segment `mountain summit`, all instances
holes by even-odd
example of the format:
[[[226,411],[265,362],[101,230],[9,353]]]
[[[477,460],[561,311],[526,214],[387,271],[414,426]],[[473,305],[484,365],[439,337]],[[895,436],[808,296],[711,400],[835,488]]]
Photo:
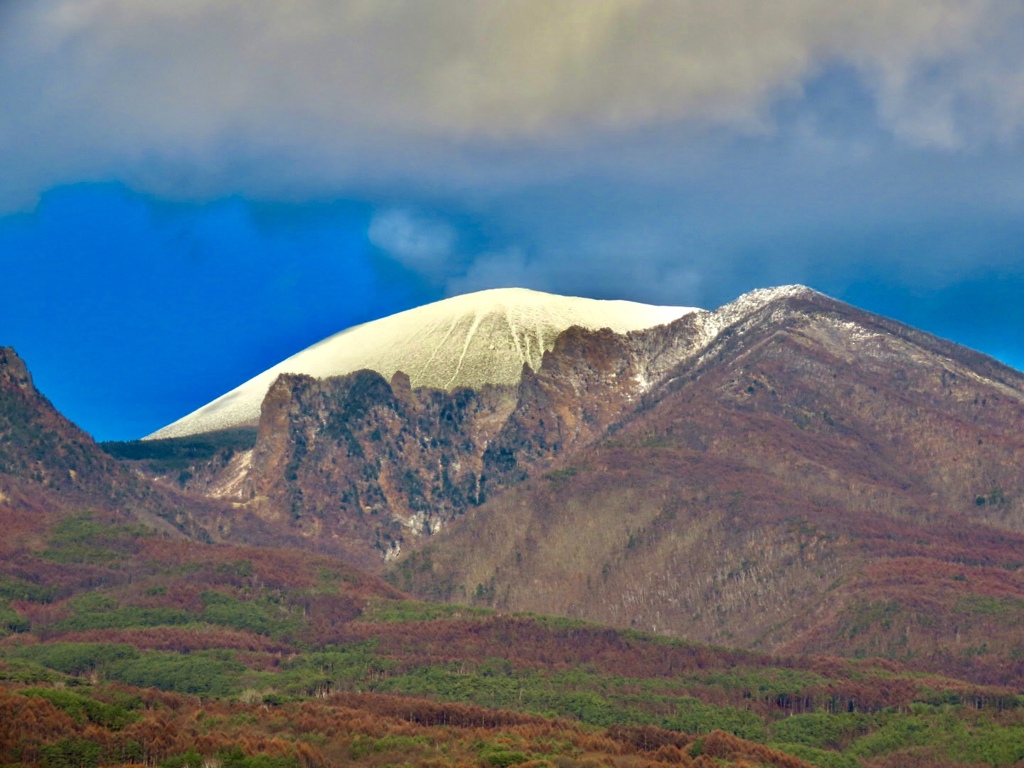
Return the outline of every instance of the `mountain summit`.
[[[538,370],[544,353],[551,350],[558,335],[572,325],[594,330],[607,328],[620,333],[654,327],[698,310],[687,307],[656,306],[633,302],[568,297],[519,288],[504,288],[466,294],[399,313],[342,331],[288,358],[203,407],[152,434],[145,439],[178,437],[238,427],[255,427],[259,421],[261,402],[275,380],[283,373],[304,374],[320,379],[367,368],[389,379],[399,370],[409,375],[411,386],[449,390],[493,384],[517,385],[524,364]]]

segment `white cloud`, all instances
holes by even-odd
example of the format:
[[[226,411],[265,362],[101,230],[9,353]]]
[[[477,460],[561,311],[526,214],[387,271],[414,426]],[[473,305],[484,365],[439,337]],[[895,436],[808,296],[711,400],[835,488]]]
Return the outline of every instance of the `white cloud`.
[[[429,277],[439,278],[444,276],[452,256],[456,238],[455,230],[443,222],[404,209],[391,209],[376,213],[370,222],[368,236],[370,242],[406,266]]]
[[[505,172],[543,178],[549,156],[523,166],[522,155],[540,147],[554,150],[638,130],[679,123],[762,130],[774,99],[795,93],[830,61],[848,63],[873,85],[884,124],[907,141],[951,148],[969,140],[1016,140],[1024,115],[1024,35],[1020,5],[999,0],[868,0],[844,4],[828,0],[718,0],[525,0],[507,3],[421,0],[39,0],[5,6],[0,14],[0,155],[5,171],[3,207],[25,202],[53,184],[114,177],[149,190],[188,196],[236,192],[286,198],[376,186],[397,179],[462,189],[492,178],[492,153],[509,152]]]

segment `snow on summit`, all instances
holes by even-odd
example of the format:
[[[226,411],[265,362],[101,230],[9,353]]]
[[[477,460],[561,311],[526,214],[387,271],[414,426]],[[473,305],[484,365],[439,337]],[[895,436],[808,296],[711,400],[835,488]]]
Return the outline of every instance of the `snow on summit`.
[[[524,364],[539,368],[544,351],[552,349],[557,334],[574,325],[592,329],[608,328],[620,333],[661,325],[698,310],[694,308],[646,305],[641,303],[569,297],[518,288],[484,290],[432,303],[347,329],[297,353],[203,407],[152,434],[145,439],[177,437],[258,424],[261,402],[272,383],[283,373],[305,374],[319,378],[341,375],[364,368],[377,371],[389,380],[397,370],[408,374],[413,387],[431,387],[451,390],[458,387],[478,387],[484,384],[517,384]]]

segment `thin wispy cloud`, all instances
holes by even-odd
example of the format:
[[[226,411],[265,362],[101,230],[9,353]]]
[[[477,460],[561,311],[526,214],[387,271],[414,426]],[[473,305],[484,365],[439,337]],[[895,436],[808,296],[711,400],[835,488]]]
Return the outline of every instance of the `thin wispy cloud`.
[[[367,235],[370,242],[403,265],[426,276],[436,279],[444,278],[456,244],[456,232],[443,221],[405,209],[384,209],[376,213],[369,223]]]

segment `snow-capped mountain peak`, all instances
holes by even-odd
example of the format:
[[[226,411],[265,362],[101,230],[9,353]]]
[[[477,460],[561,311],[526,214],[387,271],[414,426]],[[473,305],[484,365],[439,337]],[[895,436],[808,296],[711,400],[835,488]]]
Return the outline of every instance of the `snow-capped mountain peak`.
[[[149,435],[147,439],[183,436],[257,424],[264,394],[281,373],[298,373],[320,378],[341,375],[364,368],[374,370],[389,379],[399,370],[409,375],[413,387],[426,386],[449,390],[463,386],[476,387],[486,384],[516,384],[519,380],[524,363],[537,370],[545,351],[551,349],[557,336],[572,325],[593,329],[608,328],[620,334],[667,323],[698,310],[688,307],[656,306],[633,302],[568,297],[519,288],[487,290],[450,298],[347,329],[296,354],[187,416]]]

